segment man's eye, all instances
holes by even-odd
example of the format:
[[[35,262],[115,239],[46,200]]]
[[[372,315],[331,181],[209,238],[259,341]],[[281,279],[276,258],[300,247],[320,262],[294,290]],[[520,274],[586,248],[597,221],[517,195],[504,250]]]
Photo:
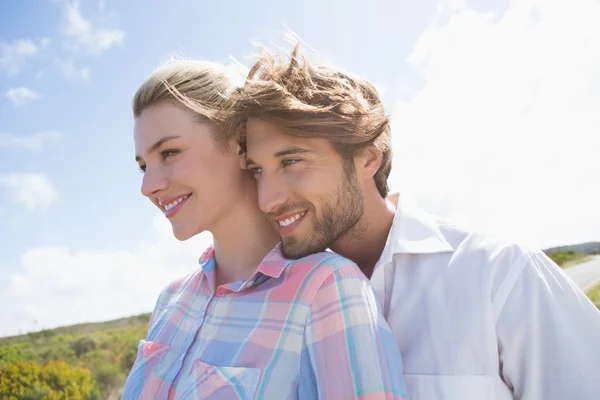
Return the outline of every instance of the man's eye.
[[[301,160],[295,159],[283,159],[282,162],[283,166],[289,166],[294,164],[300,161]]]
[[[146,169],[146,165],[139,165],[139,168],[140,172],[145,173]]]
[[[259,175],[262,171],[262,169],[258,167],[251,167],[247,168],[250,173],[255,176]]]

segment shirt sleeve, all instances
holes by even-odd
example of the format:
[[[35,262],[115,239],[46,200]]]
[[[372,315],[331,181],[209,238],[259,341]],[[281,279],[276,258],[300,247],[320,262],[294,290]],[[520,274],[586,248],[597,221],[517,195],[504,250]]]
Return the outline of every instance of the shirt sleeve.
[[[298,387],[298,398],[328,400],[362,399],[369,400],[406,398],[406,387],[403,379],[401,355],[390,330],[382,315],[369,283],[355,265],[336,269],[329,275],[318,290],[312,303],[305,330],[304,348],[301,356],[300,377]]]
[[[506,297],[504,305],[498,314],[497,329],[502,375],[506,383],[512,388],[514,398],[523,400],[554,399],[597,399],[600,395],[600,312],[568,276],[542,252],[528,254]]]

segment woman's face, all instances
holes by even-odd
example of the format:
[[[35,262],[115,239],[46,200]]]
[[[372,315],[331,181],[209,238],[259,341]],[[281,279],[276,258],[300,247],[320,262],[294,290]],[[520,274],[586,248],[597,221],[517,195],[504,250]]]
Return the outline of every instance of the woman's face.
[[[147,108],[135,122],[134,133],[136,160],[144,173],[141,189],[143,195],[147,197],[161,210],[171,223],[175,237],[180,240],[185,240],[205,230],[212,231],[221,219],[231,211],[234,202],[243,196],[243,172],[240,168],[239,157],[234,151],[228,151],[215,141],[215,128],[209,123],[198,122],[193,113],[184,107],[168,102],[164,102]]]

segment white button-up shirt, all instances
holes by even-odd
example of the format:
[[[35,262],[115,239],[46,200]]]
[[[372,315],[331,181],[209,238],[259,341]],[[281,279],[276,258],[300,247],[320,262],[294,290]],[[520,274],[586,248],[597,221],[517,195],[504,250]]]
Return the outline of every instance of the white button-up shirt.
[[[409,395],[412,400],[496,400],[515,399],[538,400],[567,400],[600,399],[600,312],[564,272],[541,251],[532,251],[516,244],[504,243],[490,236],[466,231],[446,223],[437,221],[417,208],[400,202],[383,252],[374,270],[371,281],[401,350]],[[388,198],[397,204],[397,194]]]

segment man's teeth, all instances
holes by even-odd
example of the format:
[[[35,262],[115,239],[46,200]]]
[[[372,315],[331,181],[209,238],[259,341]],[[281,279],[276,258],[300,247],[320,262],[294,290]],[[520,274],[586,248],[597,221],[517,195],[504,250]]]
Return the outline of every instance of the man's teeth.
[[[181,197],[174,201],[164,206],[164,207],[167,212],[178,204],[180,203],[189,197],[188,195]]]
[[[288,226],[296,221],[300,218],[304,216],[306,212],[301,212],[283,221],[279,221],[279,225],[282,227],[284,227]]]

